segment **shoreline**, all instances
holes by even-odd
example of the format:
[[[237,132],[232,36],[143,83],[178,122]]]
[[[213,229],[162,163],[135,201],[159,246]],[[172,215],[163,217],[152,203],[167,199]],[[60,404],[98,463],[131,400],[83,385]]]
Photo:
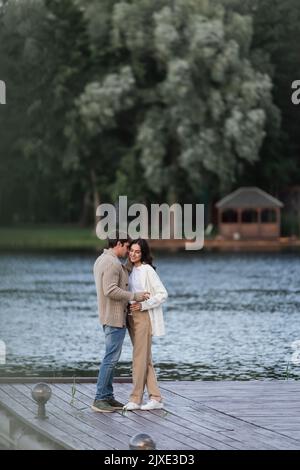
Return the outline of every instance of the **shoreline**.
[[[84,253],[100,253],[106,246],[106,241],[98,239],[92,227],[84,228],[73,226],[25,226],[23,227],[0,227],[0,253],[7,252],[47,252],[51,253],[55,252]],[[160,240],[149,240],[150,245],[153,250],[159,252],[174,253],[183,252],[188,253],[211,252],[269,252],[294,251],[296,252],[300,250],[300,238],[294,237],[281,237],[277,239],[252,239],[242,240],[224,239],[217,235],[215,238],[206,238],[202,250],[185,250],[185,244],[187,240],[182,239]]]

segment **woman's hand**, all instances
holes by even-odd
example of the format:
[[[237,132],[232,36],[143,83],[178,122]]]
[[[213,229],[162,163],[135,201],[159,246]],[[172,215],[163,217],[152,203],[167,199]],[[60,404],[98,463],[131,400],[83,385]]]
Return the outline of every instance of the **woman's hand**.
[[[133,311],[141,311],[142,307],[142,306],[140,302],[136,302],[130,305],[130,309],[131,313]]]
[[[134,300],[138,302],[141,302],[146,300],[149,299],[150,295],[150,293],[148,292],[135,292],[134,295]]]

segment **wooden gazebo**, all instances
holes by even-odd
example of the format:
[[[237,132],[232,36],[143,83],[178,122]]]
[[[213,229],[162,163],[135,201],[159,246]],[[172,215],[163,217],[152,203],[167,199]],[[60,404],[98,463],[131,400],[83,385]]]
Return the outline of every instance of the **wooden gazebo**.
[[[241,187],[219,201],[216,205],[218,212],[218,224],[219,234],[225,238],[236,239],[247,239],[251,238],[264,239],[272,239],[280,237],[280,211],[284,204],[264,191],[256,187]]]

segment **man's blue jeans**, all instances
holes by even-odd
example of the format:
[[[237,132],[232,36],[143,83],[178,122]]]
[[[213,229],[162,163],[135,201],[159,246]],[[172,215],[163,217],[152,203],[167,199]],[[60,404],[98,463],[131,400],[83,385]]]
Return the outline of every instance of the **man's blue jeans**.
[[[96,396],[95,399],[107,399],[113,397],[113,382],[114,370],[117,363],[120,357],[125,336],[126,332],[126,327],[122,328],[115,327],[104,325],[103,328],[105,336],[105,346],[106,348],[104,357],[100,367],[97,384]]]

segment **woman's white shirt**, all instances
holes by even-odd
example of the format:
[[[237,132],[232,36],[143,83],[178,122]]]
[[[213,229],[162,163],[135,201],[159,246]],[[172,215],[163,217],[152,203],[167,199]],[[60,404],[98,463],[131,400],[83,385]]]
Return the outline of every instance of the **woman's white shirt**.
[[[141,275],[141,267],[144,265],[140,265],[142,266],[136,267],[134,266],[130,275],[129,276],[129,290],[132,292],[143,292],[144,290],[144,288],[142,284]]]
[[[129,278],[129,288],[131,292],[138,292],[145,291],[150,293],[150,297],[148,300],[141,302],[142,307],[142,311],[148,310],[150,318],[153,336],[161,336],[165,334],[164,320],[163,317],[162,303],[167,299],[168,295],[167,291],[153,267],[148,264],[143,264],[137,268],[134,266]]]

